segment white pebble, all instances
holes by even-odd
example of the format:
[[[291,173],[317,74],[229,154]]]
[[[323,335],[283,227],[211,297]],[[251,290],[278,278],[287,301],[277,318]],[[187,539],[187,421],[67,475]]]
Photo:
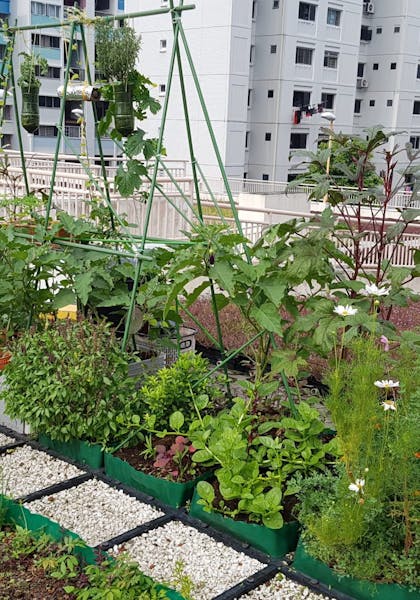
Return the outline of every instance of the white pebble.
[[[119,547],[119,551],[126,551],[129,557],[137,562],[141,570],[155,579],[181,591],[179,579],[186,578],[193,584],[191,597],[196,600],[208,600],[221,593],[262,569],[265,565],[256,560],[238,552],[189,526],[185,525],[178,521],[173,521],[129,541]],[[181,573],[176,577],[177,562]]]
[[[251,592],[241,597],[241,599],[256,600],[329,600],[329,596],[324,596],[311,591],[306,587],[292,580],[287,578],[280,573],[278,576],[266,583],[260,586]]]
[[[8,444],[10,444],[16,441],[16,440],[0,432],[0,446],[4,446]]]
[[[161,516],[161,512],[148,505],[144,504],[120,490],[113,488],[101,481],[92,479],[77,486],[29,503],[25,505],[31,512],[39,513],[58,523],[63,527],[77,533],[89,546],[95,546],[108,540],[128,530]]]
[[[1,485],[2,493],[13,498],[23,496],[84,473],[82,471],[68,463],[55,458],[43,452],[31,448],[30,446],[25,445],[10,450],[3,454],[0,454],[0,471],[2,480]]]

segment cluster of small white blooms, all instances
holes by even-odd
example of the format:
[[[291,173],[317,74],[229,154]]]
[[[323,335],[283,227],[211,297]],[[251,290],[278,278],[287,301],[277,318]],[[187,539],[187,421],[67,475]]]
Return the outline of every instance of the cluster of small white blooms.
[[[177,521],[171,521],[163,526],[142,535],[127,542],[121,546],[113,549],[114,554],[121,550],[127,552],[128,556],[139,564],[140,569],[157,581],[166,582],[172,587],[176,587],[176,576],[177,564],[182,566],[182,574],[193,583],[194,589],[191,596],[196,600],[210,600],[265,567],[262,563],[215,540],[207,535]]]
[[[353,307],[349,305],[338,305],[334,308],[333,312],[334,312],[340,316],[352,316],[358,313],[358,309]]]
[[[73,465],[61,460],[55,458],[43,452],[34,449],[29,446],[25,445],[16,448],[4,454],[0,454],[0,471],[2,474],[2,493],[9,495],[14,498],[20,497],[34,492],[60,482],[77,476],[84,473]]]
[[[133,497],[98,480],[92,479],[75,487],[62,491],[27,504],[26,506],[31,512],[38,513],[58,523],[63,527],[77,533],[89,546],[95,546],[137,526],[162,516],[161,512],[150,506],[142,503]]]

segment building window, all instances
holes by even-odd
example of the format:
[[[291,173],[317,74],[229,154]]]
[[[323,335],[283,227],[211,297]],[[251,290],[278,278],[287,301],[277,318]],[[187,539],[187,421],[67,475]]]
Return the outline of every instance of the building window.
[[[301,64],[310,65],[312,64],[313,48],[297,47],[296,50],[295,64]]]
[[[272,8],[275,9],[279,9],[279,0],[273,0],[273,4]]]
[[[244,172],[243,175],[243,179],[247,179],[248,177],[248,172]]]
[[[367,42],[372,40],[372,30],[370,27],[363,25],[361,27],[360,39]]]
[[[0,60],[3,60],[5,55],[6,46],[2,44],[0,44]]]
[[[42,77],[54,79],[60,79],[61,77],[61,71],[59,67],[55,67],[49,66],[45,75],[41,75],[39,68],[36,64],[35,69],[35,73],[37,77]]]
[[[166,52],[167,48],[167,40],[165,39],[161,39],[160,42],[160,52]]]
[[[299,9],[298,18],[302,20],[309,21],[315,21],[316,15],[316,5],[305,2],[299,2]]]
[[[420,79],[420,64],[418,64],[417,67],[417,79]]]
[[[40,2],[33,2],[35,1],[31,2],[31,14],[34,15],[45,15],[46,9],[44,4]]]
[[[270,52],[271,54],[275,54],[277,51],[277,45],[271,45],[270,48]]]
[[[290,149],[302,149],[306,148],[308,134],[304,133],[291,133],[290,140]]]
[[[166,84],[159,84],[159,95],[165,95],[166,91]]]
[[[393,100],[391,99],[387,99],[387,104],[386,102],[387,107],[392,107],[393,103]]]
[[[269,181],[269,175],[267,174],[262,174],[262,180],[265,181]]]
[[[254,64],[255,58],[255,45],[251,45],[250,48],[250,63],[251,65]]]
[[[361,110],[361,104],[362,100],[360,99],[355,99],[354,112],[356,114],[360,114]]]
[[[420,113],[420,100],[415,100],[413,106],[413,114],[419,115]]]
[[[267,93],[267,97],[269,98],[273,98],[274,96],[274,91],[273,89],[269,89]]]
[[[334,110],[335,94],[329,93],[322,93],[321,96],[321,102],[323,106],[323,108],[325,108],[329,110]]]
[[[256,16],[257,3],[256,0],[254,0],[252,3],[252,19],[255,20]]]
[[[265,135],[265,141],[271,141],[271,134],[270,132],[266,132]]]
[[[250,135],[250,131],[246,131],[245,136],[245,149],[249,149]]]
[[[40,107],[51,108],[60,108],[60,98],[51,96],[39,96],[39,105]]]
[[[12,120],[12,106],[10,105],[5,105],[4,108],[4,120],[8,121]]]
[[[369,106],[372,107],[376,106],[375,105],[375,100],[373,99],[372,98],[369,102]]]
[[[341,16],[341,11],[333,8],[328,8],[327,13],[327,24],[329,25],[336,26],[336,27],[340,26]]]
[[[36,34],[32,34],[31,37],[32,46],[36,46],[46,48],[60,48],[60,39],[59,37],[44,35]]]
[[[398,63],[394,62],[390,64],[390,69],[392,70],[396,70],[397,66],[397,64]]]
[[[400,26],[395,26],[394,29],[394,33],[399,33],[400,31]]]
[[[382,27],[377,27],[376,30],[376,34],[382,34]]]
[[[338,61],[338,52],[330,51],[326,50],[324,56],[324,67],[333,69],[337,69]]]
[[[311,96],[311,92],[307,91],[302,91],[294,90],[293,95],[293,99],[292,106],[300,108],[304,106],[308,106],[310,103]]]
[[[56,126],[50,125],[40,125],[38,129],[33,134],[42,137],[47,137],[51,138],[53,137],[57,137],[58,133],[58,130]]]
[[[379,64],[377,63],[373,63],[373,70],[377,70],[376,71],[379,69]]]
[[[416,150],[420,149],[420,136],[410,136],[409,141],[410,144],[412,145],[413,149],[417,149]]]
[[[252,89],[248,89],[247,103],[247,107],[250,108],[252,103]]]
[[[0,147],[4,148],[5,147],[12,147],[12,135],[10,134],[3,134],[0,138]]]
[[[357,73],[357,77],[363,77],[364,75],[365,63],[358,63]]]

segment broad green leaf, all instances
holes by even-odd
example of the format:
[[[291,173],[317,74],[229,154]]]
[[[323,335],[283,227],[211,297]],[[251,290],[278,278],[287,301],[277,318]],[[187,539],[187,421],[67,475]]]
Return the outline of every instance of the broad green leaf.
[[[223,259],[218,259],[216,255],[215,264],[211,267],[210,274],[220,286],[230,294],[233,295],[234,291],[234,278],[235,272],[231,264],[227,260]]]
[[[128,137],[124,147],[126,154],[131,158],[138,155],[142,153],[144,145],[144,137],[145,133],[142,129],[137,130]]]
[[[200,481],[197,485],[197,492],[199,496],[205,500],[210,504],[212,503],[215,497],[215,493],[212,485],[209,483],[205,481]]]
[[[57,309],[61,308],[70,304],[74,304],[76,300],[75,294],[72,290],[68,289],[60,289],[54,297],[53,302],[53,309]]]
[[[267,302],[259,308],[256,306],[253,307],[250,312],[250,316],[264,329],[270,332],[277,333],[280,335],[282,334],[282,325],[280,316],[278,310],[274,304]]]
[[[264,292],[267,297],[275,306],[279,307],[282,303],[287,286],[282,277],[281,272],[279,274],[270,276],[268,278],[260,280],[258,284],[259,288]]]
[[[185,420],[183,415],[180,411],[176,411],[170,415],[169,420],[170,427],[175,431],[180,431],[183,425]]]
[[[93,275],[90,271],[77,275],[75,279],[75,290],[78,297],[84,306],[88,303],[89,295],[92,291],[92,287]]]

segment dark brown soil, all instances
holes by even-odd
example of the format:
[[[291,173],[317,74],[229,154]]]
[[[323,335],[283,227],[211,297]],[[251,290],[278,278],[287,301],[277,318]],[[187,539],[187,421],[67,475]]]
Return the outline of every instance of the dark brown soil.
[[[73,585],[78,586],[77,582],[82,583],[85,577],[83,574],[70,580],[59,580],[48,576],[43,568],[34,564],[42,557],[39,554],[21,555],[17,557],[13,555],[9,536],[0,540],[0,600],[70,600],[75,598],[75,595],[66,593],[63,588],[68,585]]]
[[[130,448],[122,448],[115,453],[115,456],[125,461],[138,471],[160,478],[168,479],[180,483],[185,483],[193,480],[203,474],[209,468],[203,468],[196,464],[192,460],[192,453],[188,452],[183,458],[181,462],[181,470],[173,462],[164,468],[154,467],[155,457],[145,456],[142,454],[145,449],[144,445],[139,444]],[[157,445],[163,445],[169,449],[175,438],[172,434],[162,438],[156,437],[152,438],[153,448]],[[175,470],[179,470],[180,475],[176,476],[170,474]]]

